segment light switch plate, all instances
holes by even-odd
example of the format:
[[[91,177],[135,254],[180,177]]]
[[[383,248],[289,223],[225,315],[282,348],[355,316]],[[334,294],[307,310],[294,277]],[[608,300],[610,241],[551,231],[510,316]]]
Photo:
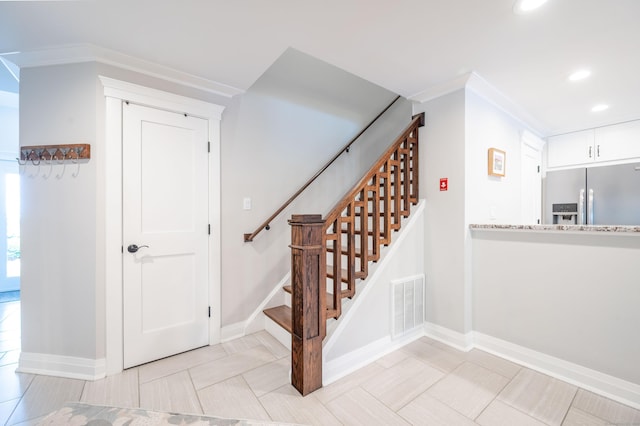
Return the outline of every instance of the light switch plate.
[[[246,210],[251,210],[252,206],[252,202],[251,198],[247,197],[246,196],[243,200],[243,209]]]

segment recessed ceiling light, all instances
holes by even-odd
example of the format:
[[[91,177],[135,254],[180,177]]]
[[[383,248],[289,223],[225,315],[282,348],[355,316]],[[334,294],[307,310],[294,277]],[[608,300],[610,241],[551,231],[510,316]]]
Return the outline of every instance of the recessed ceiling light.
[[[582,69],[575,72],[570,75],[569,78],[570,81],[577,81],[585,79],[591,75],[590,71],[586,69]]]
[[[520,14],[529,12],[534,10],[538,8],[548,1],[546,0],[517,0],[514,5],[513,9],[515,13]]]
[[[591,110],[593,112],[600,112],[608,109],[609,107],[608,105],[604,104],[597,104],[599,105],[595,105]]]

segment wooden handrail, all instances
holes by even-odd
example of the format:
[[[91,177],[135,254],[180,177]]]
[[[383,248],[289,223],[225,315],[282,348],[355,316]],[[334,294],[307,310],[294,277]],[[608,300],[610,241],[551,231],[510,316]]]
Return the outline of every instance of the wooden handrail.
[[[348,152],[352,144],[367,130],[396,102],[402,96],[398,96],[372,120],[354,137],[329,161],[311,178],[295,193],[252,233],[244,233],[244,242],[252,242],[255,237],[264,229],[270,230],[270,223],[286,208],[332,164],[336,160],[345,152]]]
[[[405,140],[410,133],[415,130],[416,127],[423,127],[425,120],[425,116],[423,112],[414,116],[409,124],[393,143],[379,158],[377,162],[373,165],[369,171],[350,191],[346,193],[331,211],[327,215],[324,219],[326,224],[333,222],[342,212],[353,198],[360,192],[366,183],[372,179],[372,178],[384,164],[397,148],[400,143]]]

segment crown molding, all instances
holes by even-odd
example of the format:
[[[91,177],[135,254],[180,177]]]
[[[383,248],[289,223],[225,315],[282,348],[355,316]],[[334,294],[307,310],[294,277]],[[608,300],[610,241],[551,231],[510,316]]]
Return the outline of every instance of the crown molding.
[[[26,68],[87,62],[98,62],[179,84],[228,98],[244,93],[244,90],[161,65],[120,53],[112,50],[89,44],[79,44],[75,45],[58,46],[36,51],[11,53],[11,61],[21,68]]]
[[[548,130],[545,125],[531,115],[525,110],[475,72],[471,72],[454,79],[431,87],[408,98],[409,100],[420,103],[424,103],[429,101],[462,89],[470,90],[527,127],[539,134],[547,134]]]
[[[438,98],[454,92],[461,89],[465,88],[470,77],[471,73],[469,73],[458,77],[452,80],[446,81],[431,87],[425,90],[408,97],[409,100],[419,103],[424,103]]]

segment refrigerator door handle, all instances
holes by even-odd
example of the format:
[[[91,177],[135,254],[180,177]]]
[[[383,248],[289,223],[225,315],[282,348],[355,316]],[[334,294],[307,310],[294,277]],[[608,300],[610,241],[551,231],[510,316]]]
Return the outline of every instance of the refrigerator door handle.
[[[593,189],[589,189],[588,202],[588,224],[593,225],[594,223],[594,209],[593,211],[594,203],[594,193]]]
[[[580,190],[579,197],[579,204],[578,211],[579,215],[578,220],[578,225],[582,225],[585,224],[585,190],[584,188]]]

